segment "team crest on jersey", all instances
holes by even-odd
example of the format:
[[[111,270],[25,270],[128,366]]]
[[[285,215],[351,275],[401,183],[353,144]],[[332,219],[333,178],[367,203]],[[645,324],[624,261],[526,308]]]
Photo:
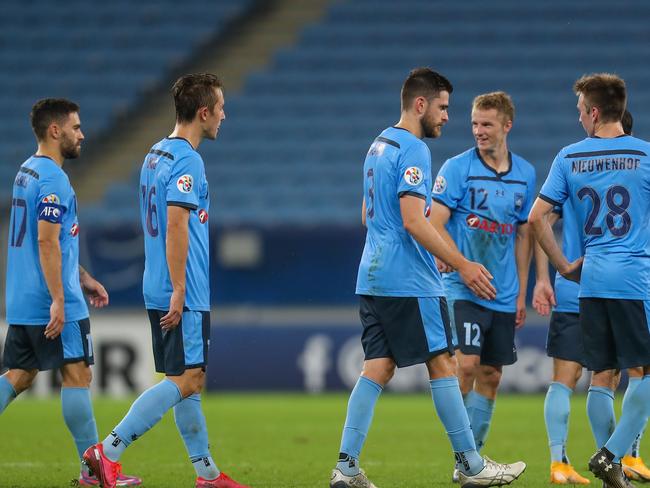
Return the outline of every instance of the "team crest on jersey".
[[[198,213],[199,220],[202,225],[208,221],[208,212],[203,209],[201,209]]]
[[[518,211],[522,210],[524,202],[524,195],[521,193],[515,193],[514,196],[514,206],[516,211]]]
[[[71,236],[75,237],[78,235],[79,231],[79,227],[77,223],[76,223],[71,227],[70,234]]]
[[[417,186],[422,182],[423,178],[423,174],[421,170],[417,167],[408,167],[404,174],[404,179],[406,183],[413,186]]]
[[[440,175],[436,178],[433,189],[433,193],[437,194],[441,194],[445,192],[447,185],[446,179],[441,175]]]
[[[177,181],[177,188],[183,193],[190,193],[192,189],[193,185],[193,179],[191,175],[185,174],[180,177]]]
[[[46,196],[42,199],[42,203],[49,203],[60,204],[60,200],[58,196],[55,194],[51,194]]]

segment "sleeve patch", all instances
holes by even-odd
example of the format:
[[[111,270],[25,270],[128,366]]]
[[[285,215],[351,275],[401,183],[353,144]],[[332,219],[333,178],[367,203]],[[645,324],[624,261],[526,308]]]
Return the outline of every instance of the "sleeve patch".
[[[404,179],[406,183],[412,186],[416,186],[420,184],[423,180],[424,176],[422,170],[419,168],[414,166],[406,169],[404,175]]]
[[[433,193],[437,194],[441,194],[444,193],[447,187],[447,182],[443,175],[438,175],[436,178],[433,189]]]
[[[51,203],[42,201],[39,205],[38,210],[38,220],[43,220],[52,223],[59,224],[62,222],[64,211],[63,207],[55,203]]]
[[[59,196],[53,193],[44,197],[42,200],[42,203],[53,203],[59,205],[60,201]]]
[[[186,194],[191,192],[193,187],[193,177],[189,174],[184,174],[178,178],[176,184],[179,191]]]

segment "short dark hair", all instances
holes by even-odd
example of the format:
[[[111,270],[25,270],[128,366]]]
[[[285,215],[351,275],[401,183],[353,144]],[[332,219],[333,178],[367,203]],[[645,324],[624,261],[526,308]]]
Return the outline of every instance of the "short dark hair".
[[[633,118],[631,113],[626,109],[623,114],[623,116],[621,120],[623,129],[625,134],[630,135],[632,135],[633,125]]]
[[[69,100],[61,98],[47,98],[37,101],[33,106],[30,115],[31,126],[38,141],[44,140],[46,136],[48,127],[54,122],[63,123],[66,118],[72,113],[79,113],[79,106],[75,103]]]
[[[217,97],[215,94],[215,89],[222,89],[222,83],[218,77],[209,73],[199,73],[195,74],[188,74],[181,77],[172,85],[172,93],[174,98],[176,113],[176,120],[181,123],[193,121],[197,111],[202,107],[208,107],[211,111],[217,102]]]
[[[451,94],[453,90],[453,87],[449,80],[442,75],[426,67],[421,67],[412,70],[404,82],[401,91],[401,106],[403,111],[412,103],[415,98],[422,96],[429,100],[437,97],[441,91],[446,91]]]
[[[621,120],[626,106],[627,97],[626,92],[626,86],[624,80],[615,74],[605,73],[598,73],[583,76],[574,83],[574,93],[583,95],[585,107],[588,111],[595,106],[600,110],[601,116],[603,122],[616,122]]]

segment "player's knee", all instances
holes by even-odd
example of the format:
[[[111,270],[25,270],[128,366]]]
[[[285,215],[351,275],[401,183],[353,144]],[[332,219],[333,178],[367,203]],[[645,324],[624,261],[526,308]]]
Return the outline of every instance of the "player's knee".
[[[11,384],[16,392],[17,395],[30,388],[32,385],[37,375],[38,370],[34,369],[35,370],[9,370],[6,375],[8,380]]]
[[[92,372],[89,366],[85,365],[85,363],[76,363],[62,368],[62,387],[85,388],[89,388],[92,378]]]
[[[391,380],[394,375],[395,370],[396,366],[393,364],[384,363],[380,365],[372,365],[372,366],[365,364],[361,375],[383,386],[387,384]]]
[[[459,376],[461,376],[466,379],[471,379],[475,377],[477,370],[477,366],[474,361],[466,359],[458,362],[458,372]]]
[[[500,368],[488,367],[482,367],[479,382],[488,388],[495,390],[497,389],[500,383],[502,376],[502,372]]]

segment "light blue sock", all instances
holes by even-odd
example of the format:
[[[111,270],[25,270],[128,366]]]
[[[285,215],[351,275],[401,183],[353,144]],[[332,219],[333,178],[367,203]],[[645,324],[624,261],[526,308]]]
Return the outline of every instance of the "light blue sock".
[[[463,398],[465,408],[467,412],[468,417],[470,420],[470,424],[471,426],[472,417],[474,412],[475,398],[477,394],[472,388]]]
[[[61,396],[62,410],[65,423],[74,439],[78,454],[80,460],[85,450],[98,442],[98,436],[96,424],[93,412],[90,393],[88,388],[72,387],[61,387]]]
[[[439,417],[443,424],[455,454],[457,466],[464,474],[473,475],[481,471],[484,465],[483,460],[477,451],[469,420],[464,405],[457,378],[453,376],[429,381],[434,405]]]
[[[340,453],[337,468],[347,476],[354,476],[359,472],[358,459],[372,421],[375,405],[383,389],[382,386],[365,377],[360,376],[349,398],[347,414],[340,447]]]
[[[176,384],[168,379],[164,380],[143,392],[135,401],[127,414],[103,442],[104,454],[112,461],[117,461],[128,445],[140,437],[161,420],[164,414],[171,408],[182,400],[180,391]]]
[[[17,395],[15,390],[11,384],[4,375],[0,377],[0,414],[5,410],[8,405]]]
[[[614,432],[604,446],[615,455],[614,462],[619,462],[631,444],[643,428],[650,413],[650,376],[644,376],[643,380],[639,383],[635,390],[630,394],[626,406],[623,410],[619,423]]]
[[[201,394],[195,393],[174,406],[174,415],[176,425],[183,440],[189,456],[197,475],[207,480],[212,480],[217,478],[220,474],[220,472],[210,455],[206,421],[201,406]]]
[[[636,377],[630,377],[628,381],[628,385],[625,392],[623,399],[622,406],[622,410],[624,411],[629,400],[629,396],[635,391],[637,387],[641,382],[642,378]],[[626,453],[628,455],[635,457],[639,457],[639,449],[640,441],[643,433],[643,429],[636,438]]]
[[[472,394],[467,396],[469,397],[466,402],[470,423],[474,437],[477,450],[479,453],[484,445],[486,440],[494,410],[495,402],[472,390]]]
[[[559,382],[552,382],[549,387],[545,398],[544,409],[544,416],[551,454],[551,461],[556,462],[564,462],[570,410],[570,400],[573,390],[567,386]]]
[[[614,430],[616,423],[614,408],[614,393],[611,389],[604,387],[590,386],[587,397],[587,414],[595,440],[598,449],[604,446]]]

